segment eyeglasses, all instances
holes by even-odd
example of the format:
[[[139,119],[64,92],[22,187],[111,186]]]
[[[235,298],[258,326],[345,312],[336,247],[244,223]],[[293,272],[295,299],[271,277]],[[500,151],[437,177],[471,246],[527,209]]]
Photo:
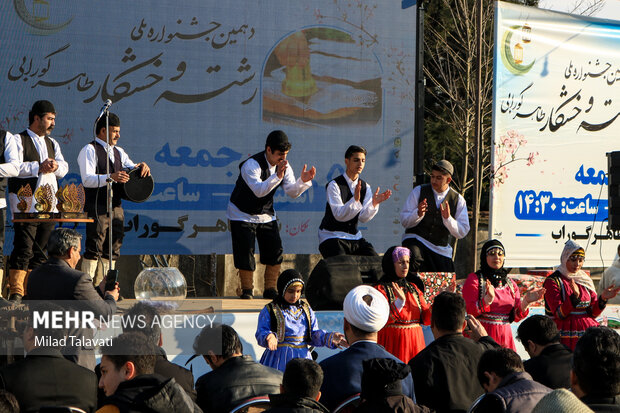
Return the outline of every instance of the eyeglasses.
[[[585,261],[585,257],[581,256],[570,256],[569,259],[572,262],[583,262]]]
[[[505,252],[502,250],[498,248],[495,248],[488,251],[487,251],[486,255],[489,256],[495,256],[493,255],[499,256],[501,257],[505,255]]]

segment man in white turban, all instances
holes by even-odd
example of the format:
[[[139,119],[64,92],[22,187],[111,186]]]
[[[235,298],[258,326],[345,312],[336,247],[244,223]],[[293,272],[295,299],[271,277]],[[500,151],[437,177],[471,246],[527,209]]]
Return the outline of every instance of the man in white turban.
[[[389,314],[389,305],[385,297],[373,287],[362,285],[351,290],[345,298],[343,306],[344,316],[344,333],[350,345],[348,349],[326,359],[320,363],[324,373],[324,380],[321,389],[321,402],[331,411],[347,398],[361,392],[361,379],[363,368],[363,361],[375,358],[387,358],[399,361],[381,346],[377,344],[377,332],[386,324]],[[402,381],[403,394],[411,398],[415,401],[415,397],[412,378],[410,374]]]

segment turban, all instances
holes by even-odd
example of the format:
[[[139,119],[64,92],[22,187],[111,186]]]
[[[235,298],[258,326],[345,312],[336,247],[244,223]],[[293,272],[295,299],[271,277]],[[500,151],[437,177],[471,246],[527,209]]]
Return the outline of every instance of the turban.
[[[361,285],[351,290],[345,298],[343,306],[344,314],[345,319],[352,325],[366,332],[372,333],[381,330],[387,322],[389,315],[389,305],[387,299],[376,289],[370,286],[365,285]]]

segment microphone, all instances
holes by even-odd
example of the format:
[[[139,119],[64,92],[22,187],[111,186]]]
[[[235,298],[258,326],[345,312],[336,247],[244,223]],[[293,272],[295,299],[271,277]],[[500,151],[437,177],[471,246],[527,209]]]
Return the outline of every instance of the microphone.
[[[112,101],[109,99],[107,99],[101,110],[101,111],[97,119],[98,121],[110,107],[112,105]]]

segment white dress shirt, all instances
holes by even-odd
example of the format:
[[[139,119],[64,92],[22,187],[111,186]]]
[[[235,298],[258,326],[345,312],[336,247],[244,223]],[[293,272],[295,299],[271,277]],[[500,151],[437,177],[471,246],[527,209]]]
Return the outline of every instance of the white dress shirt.
[[[20,164],[18,154],[16,139],[21,139],[16,137],[7,131],[5,139],[4,152],[5,163],[0,164],[0,177],[17,177],[19,174],[19,168]],[[7,203],[5,198],[0,198],[0,208],[6,208]]]
[[[292,167],[288,163],[282,179],[278,178],[276,171],[276,166],[269,165],[269,170],[270,176],[264,181],[261,180],[261,168],[258,162],[250,157],[243,165],[240,172],[243,179],[255,196],[260,198],[266,196],[281,182],[284,191],[290,198],[297,198],[305,191],[312,186],[312,181],[303,182],[301,178],[296,180],[294,174]],[[269,214],[260,214],[254,215],[243,212],[235,205],[229,201],[226,214],[228,219],[234,221],[241,221],[253,223],[267,223],[276,220],[276,215],[272,216]]]
[[[60,147],[56,140],[50,137],[54,150],[54,154],[48,154],[47,146],[45,142],[45,136],[39,136],[31,130],[27,128],[27,132],[39,154],[39,161],[23,161],[24,151],[20,134],[14,136],[18,155],[18,161],[20,162],[18,178],[38,178],[37,188],[31,188],[33,195],[38,187],[43,184],[49,184],[52,188],[54,195],[58,189],[57,179],[63,178],[68,173],[68,164],[65,160],[61,152]],[[39,164],[49,158],[55,159],[59,167],[53,173],[39,174]],[[20,212],[17,208],[18,200],[16,194],[9,193],[9,201],[12,212]],[[34,199],[33,199],[30,210],[24,212],[36,212]],[[58,212],[54,203],[53,212]]]
[[[327,202],[330,206],[333,216],[337,221],[344,222],[351,220],[359,213],[358,221],[364,223],[370,221],[377,213],[379,209],[379,204],[375,208],[372,203],[373,195],[370,185],[366,184],[366,192],[363,200],[356,201],[354,196],[345,203],[343,203],[339,186],[333,179],[328,185],[327,190]],[[355,234],[341,231],[330,231],[323,229],[318,230],[319,243],[332,238],[351,240],[358,240],[362,238],[362,234],[360,230]],[[353,181],[345,173],[343,175],[347,183],[352,194],[354,194],[359,178]]]
[[[96,188],[106,186],[106,174],[96,174],[97,162],[97,156],[95,146],[89,143],[83,147],[78,156],[78,163],[82,182],[85,188]],[[115,147],[119,152],[121,157],[121,164],[122,168],[128,168],[133,169],[136,164],[132,161],[121,147],[111,145],[109,156],[110,161],[114,164],[115,156],[113,148]],[[95,141],[101,145],[107,153],[107,143],[99,138],[95,138]],[[110,173],[115,172],[111,168]]]
[[[466,236],[470,229],[467,207],[465,200],[459,193],[457,207],[453,218],[452,214],[447,218],[442,218],[444,226],[448,229],[449,233],[457,239],[461,239]],[[406,201],[400,214],[401,225],[406,229],[417,226],[422,220],[424,216],[418,217],[418,205],[420,201],[420,185],[413,188]],[[452,245],[442,246],[435,245],[418,235],[414,234],[405,233],[402,239],[415,238],[432,251],[445,257],[452,258]],[[435,203],[438,209],[447,195],[450,188],[440,193],[431,188],[435,198]],[[428,204],[433,200],[427,200]]]

